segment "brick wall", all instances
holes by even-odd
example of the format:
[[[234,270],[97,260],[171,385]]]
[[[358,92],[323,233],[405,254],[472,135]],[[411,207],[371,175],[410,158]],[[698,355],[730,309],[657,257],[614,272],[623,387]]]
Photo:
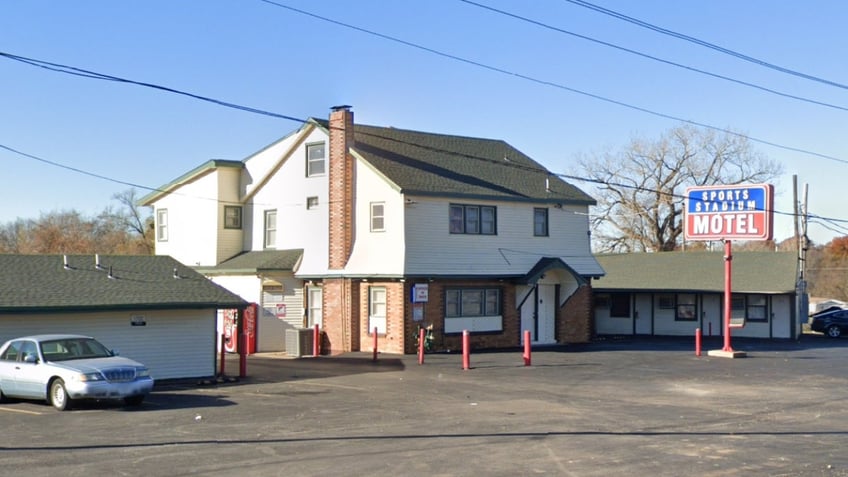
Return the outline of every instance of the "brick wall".
[[[588,285],[582,285],[572,296],[568,298],[564,305],[558,309],[557,324],[557,336],[556,338],[559,343],[584,343],[589,342],[594,334],[594,327],[592,307],[592,288]]]
[[[373,351],[374,342],[373,329],[369,323],[369,315],[370,287],[384,287],[386,291],[387,320],[385,334],[378,334],[378,350],[382,353],[402,354],[404,350],[404,339],[405,335],[404,320],[409,298],[405,291],[405,283],[395,281],[391,282],[370,281],[357,283],[360,299],[359,306],[359,313],[362,318],[359,330],[361,351]]]
[[[503,331],[488,333],[472,333],[470,337],[470,348],[495,348],[516,347],[520,345],[520,316],[516,308],[515,288],[512,284],[494,280],[464,281],[435,281],[429,283],[429,301],[424,304],[424,317],[422,321],[418,322],[413,321],[411,300],[407,297],[406,304],[404,349],[406,353],[417,353],[416,344],[418,333],[418,326],[434,325],[435,349],[439,351],[462,352],[462,337],[460,333],[444,334],[445,288],[456,287],[476,287],[497,288],[501,289],[502,301]],[[407,282],[407,292],[412,288]]]
[[[352,280],[344,278],[335,278],[323,280],[323,322],[324,340],[322,344],[322,354],[338,354],[351,351],[358,351],[360,347],[360,309],[358,305],[361,301],[359,288],[354,286]]]

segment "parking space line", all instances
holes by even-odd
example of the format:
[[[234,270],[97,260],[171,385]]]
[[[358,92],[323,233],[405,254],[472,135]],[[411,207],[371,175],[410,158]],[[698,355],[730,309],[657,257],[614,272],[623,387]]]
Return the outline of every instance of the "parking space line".
[[[25,414],[36,415],[42,415],[43,413],[35,411],[16,409],[5,407],[0,407],[0,412],[4,411],[7,412],[21,413]]]

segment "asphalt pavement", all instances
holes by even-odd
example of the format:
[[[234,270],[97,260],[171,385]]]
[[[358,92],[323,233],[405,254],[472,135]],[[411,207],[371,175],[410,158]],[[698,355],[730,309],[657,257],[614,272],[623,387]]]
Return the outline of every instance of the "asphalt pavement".
[[[139,409],[111,403],[88,403],[68,412],[58,412],[42,403],[16,402],[0,404],[0,475],[257,476],[503,476],[526,475],[602,476],[843,476],[848,475],[848,408],[846,404],[848,341],[806,334],[801,340],[781,342],[733,340],[734,349],[746,351],[748,357],[735,359],[706,356],[706,350],[722,347],[721,341],[705,339],[702,356],[695,356],[693,339],[606,340],[587,345],[533,349],[531,366],[525,366],[521,350],[472,353],[467,371],[459,353],[428,354],[420,366],[417,357],[364,353],[294,359],[275,353],[249,356],[246,377],[238,378],[237,356],[228,357],[226,369],[231,378],[208,384],[193,382],[162,383]]]

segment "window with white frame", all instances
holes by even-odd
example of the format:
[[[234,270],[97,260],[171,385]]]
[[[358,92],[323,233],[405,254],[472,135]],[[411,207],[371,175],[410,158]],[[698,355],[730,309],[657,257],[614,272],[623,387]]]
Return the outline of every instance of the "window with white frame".
[[[451,234],[463,234],[496,235],[496,208],[493,206],[487,206],[456,204],[451,204],[449,212],[449,230]]]
[[[277,210],[266,210],[264,216],[264,248],[272,248],[276,247],[277,235]]]
[[[242,229],[242,206],[224,206],[224,229]]]
[[[386,334],[387,320],[387,291],[385,287],[377,286],[373,286],[369,288],[369,320],[368,333],[371,334],[376,329],[378,334]]]
[[[156,231],[157,241],[168,241],[168,209],[158,209],[156,215]]]
[[[534,208],[534,236],[538,236],[543,237],[548,236],[548,208]]]
[[[306,173],[307,177],[322,175],[325,173],[325,142],[320,143],[306,144],[306,154],[307,158],[306,169]]]
[[[307,286],[307,326],[312,329],[316,324],[323,328],[323,289],[319,286]]]
[[[371,214],[371,218],[370,223],[372,232],[383,231],[385,230],[385,221],[384,202],[373,202],[370,204]]]

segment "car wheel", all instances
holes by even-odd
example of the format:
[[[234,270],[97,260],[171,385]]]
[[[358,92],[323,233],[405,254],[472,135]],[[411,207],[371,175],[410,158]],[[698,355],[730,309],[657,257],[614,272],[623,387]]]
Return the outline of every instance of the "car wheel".
[[[72,399],[68,395],[62,379],[56,379],[51,383],[49,397],[50,404],[57,410],[62,411],[71,408]]]
[[[143,401],[145,396],[143,395],[140,395],[136,396],[132,396],[124,398],[124,403],[128,406],[139,406],[141,405]]]
[[[832,325],[827,328],[826,332],[827,336],[831,337],[832,338],[837,338],[841,336],[842,332],[840,327],[836,325]]]

